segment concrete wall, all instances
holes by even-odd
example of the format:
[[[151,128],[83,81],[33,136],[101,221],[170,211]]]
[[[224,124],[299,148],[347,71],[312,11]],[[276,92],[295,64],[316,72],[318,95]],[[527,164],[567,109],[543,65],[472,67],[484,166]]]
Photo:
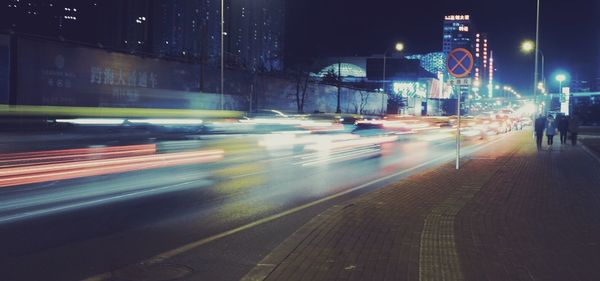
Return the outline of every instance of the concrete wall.
[[[226,96],[225,109],[247,111],[259,109],[275,109],[287,112],[297,112],[296,93],[296,83],[292,79],[263,75],[251,75],[241,71],[227,70],[225,74],[225,92]],[[341,109],[343,113],[361,113],[361,97],[367,100],[362,109],[362,114],[380,114],[382,110],[382,95],[378,93],[372,93],[341,87]],[[309,113],[317,111],[331,113],[336,111],[337,101],[337,87],[309,81],[305,99],[304,112]],[[202,80],[204,92],[219,93],[219,74],[214,71],[206,71]],[[204,94],[194,104],[202,108],[210,109],[215,108],[216,104],[220,105],[220,94]],[[383,104],[387,106],[387,98],[383,97]]]
[[[273,108],[293,112],[297,111],[296,92],[296,84],[287,80],[269,77],[260,82],[262,84],[257,85],[256,91],[258,98],[256,106],[259,108]],[[382,95],[378,93],[371,93],[342,87],[340,93],[340,106],[343,113],[381,114],[382,109]],[[337,102],[337,87],[318,83],[309,83],[304,104],[304,113],[317,112],[336,112]],[[361,97],[366,101],[361,110]],[[384,107],[387,103],[387,99],[384,98]]]

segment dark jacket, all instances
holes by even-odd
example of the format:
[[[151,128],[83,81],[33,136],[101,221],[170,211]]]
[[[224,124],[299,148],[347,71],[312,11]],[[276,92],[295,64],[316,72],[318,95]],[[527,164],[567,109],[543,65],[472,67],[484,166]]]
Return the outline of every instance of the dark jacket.
[[[579,119],[577,116],[572,116],[569,121],[569,132],[574,133],[572,134],[576,134],[579,132],[579,128],[580,124]]]
[[[542,117],[538,117],[535,121],[535,126],[534,126],[536,134],[543,134],[545,127],[546,123],[546,119]]]
[[[558,130],[563,133],[565,133],[568,131],[569,125],[569,119],[566,117],[561,117],[558,122]]]

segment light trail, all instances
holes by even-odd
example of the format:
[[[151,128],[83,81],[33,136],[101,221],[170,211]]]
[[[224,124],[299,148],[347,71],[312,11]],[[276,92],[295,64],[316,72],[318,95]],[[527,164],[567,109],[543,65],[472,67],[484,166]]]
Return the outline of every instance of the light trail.
[[[182,165],[196,164],[219,161],[224,157],[224,151],[220,150],[210,150],[206,151],[197,151],[181,152],[165,154],[140,155],[109,159],[91,160],[76,162],[42,164],[22,167],[12,167],[0,169],[0,187],[5,187],[28,184],[70,179],[111,174],[122,173],[141,170],[161,168]]]

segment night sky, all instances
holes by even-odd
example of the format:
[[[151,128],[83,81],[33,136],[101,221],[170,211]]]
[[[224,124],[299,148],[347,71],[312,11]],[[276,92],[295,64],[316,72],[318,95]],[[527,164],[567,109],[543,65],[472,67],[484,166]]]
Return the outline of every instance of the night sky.
[[[495,74],[501,83],[508,83],[522,90],[530,89],[533,83],[533,55],[524,55],[519,50],[520,42],[528,38],[535,39],[535,0],[419,0],[415,1],[401,0],[287,0],[286,55],[290,61],[300,58],[380,54],[389,46],[399,40],[405,43],[407,53],[422,53],[442,50],[442,20],[445,14],[470,14],[478,31],[488,33],[498,72]],[[542,0],[540,47],[546,58],[546,79],[559,68],[577,76],[588,79],[595,75],[600,61],[600,0]]]

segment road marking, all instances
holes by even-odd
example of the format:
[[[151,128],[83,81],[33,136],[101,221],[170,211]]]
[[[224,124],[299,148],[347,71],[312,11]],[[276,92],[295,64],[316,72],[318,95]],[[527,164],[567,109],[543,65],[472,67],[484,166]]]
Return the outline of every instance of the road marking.
[[[245,174],[229,177],[229,179],[237,179],[247,177],[263,174],[268,173],[267,171],[259,171],[261,172],[257,172]]]
[[[141,262],[139,264],[146,266],[152,266],[179,255],[204,245],[229,236],[281,218],[301,211],[320,204],[343,196],[348,194],[365,188],[383,181],[403,175],[446,159],[452,159],[455,155],[454,151],[399,172],[382,177],[341,192],[317,200],[288,210],[247,224],[188,244],[182,246],[157,255]],[[106,272],[83,279],[82,281],[100,281],[107,280],[113,276],[113,272]],[[494,144],[506,137],[504,136],[488,143],[480,144],[473,147],[469,147],[466,154],[470,154]]]

